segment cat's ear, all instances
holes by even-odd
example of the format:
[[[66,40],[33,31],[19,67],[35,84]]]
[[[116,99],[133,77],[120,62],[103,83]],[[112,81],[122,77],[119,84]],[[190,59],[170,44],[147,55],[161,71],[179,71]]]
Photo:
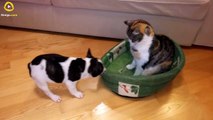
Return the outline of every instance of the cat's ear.
[[[145,34],[149,36],[151,33],[151,28],[148,26],[146,26],[144,32]]]
[[[131,26],[133,22],[133,20],[127,20],[123,22],[128,26]]]
[[[90,47],[87,52],[87,53],[86,57],[89,58],[94,58],[91,52]]]

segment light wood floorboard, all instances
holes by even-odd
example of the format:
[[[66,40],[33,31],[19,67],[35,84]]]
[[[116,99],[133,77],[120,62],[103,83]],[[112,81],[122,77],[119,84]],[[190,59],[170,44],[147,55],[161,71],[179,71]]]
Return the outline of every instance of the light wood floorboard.
[[[31,61],[37,55],[45,53],[57,53],[68,56],[84,57],[88,48],[90,48],[95,56],[100,57],[112,47],[120,41],[104,38],[98,38],[75,35],[54,33],[25,30],[2,28],[0,28],[0,120],[82,120],[163,120],[213,120],[213,48],[197,47],[182,47],[186,56],[186,64],[184,68],[176,78],[162,90],[151,96],[137,99],[122,97],[113,93],[103,85],[100,77],[83,80],[79,82],[78,87],[86,96],[82,99],[77,99],[70,95],[66,87],[62,84],[51,84],[50,86],[51,90],[62,97],[62,103],[54,103],[41,92],[35,85],[33,81],[29,76],[27,68],[27,63]]]

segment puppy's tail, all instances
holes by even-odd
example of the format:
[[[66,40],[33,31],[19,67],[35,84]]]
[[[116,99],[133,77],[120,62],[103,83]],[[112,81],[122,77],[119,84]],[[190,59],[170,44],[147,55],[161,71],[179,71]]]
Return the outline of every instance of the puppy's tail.
[[[31,69],[30,64],[32,63],[28,63],[27,67],[28,67],[30,78],[31,76]]]

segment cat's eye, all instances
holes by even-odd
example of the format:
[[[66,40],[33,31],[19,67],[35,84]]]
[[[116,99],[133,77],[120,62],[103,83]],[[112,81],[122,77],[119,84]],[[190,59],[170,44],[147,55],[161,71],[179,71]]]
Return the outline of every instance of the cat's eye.
[[[137,29],[136,29],[132,32],[134,35],[137,35],[141,32]]]

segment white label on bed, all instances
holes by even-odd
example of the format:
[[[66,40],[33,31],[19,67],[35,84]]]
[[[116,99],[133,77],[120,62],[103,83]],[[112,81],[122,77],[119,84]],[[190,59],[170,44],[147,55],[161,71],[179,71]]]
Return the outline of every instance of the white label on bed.
[[[128,83],[119,82],[118,90],[118,94],[125,96],[134,97],[138,97],[139,93],[139,88],[140,90],[139,85],[127,84]]]

